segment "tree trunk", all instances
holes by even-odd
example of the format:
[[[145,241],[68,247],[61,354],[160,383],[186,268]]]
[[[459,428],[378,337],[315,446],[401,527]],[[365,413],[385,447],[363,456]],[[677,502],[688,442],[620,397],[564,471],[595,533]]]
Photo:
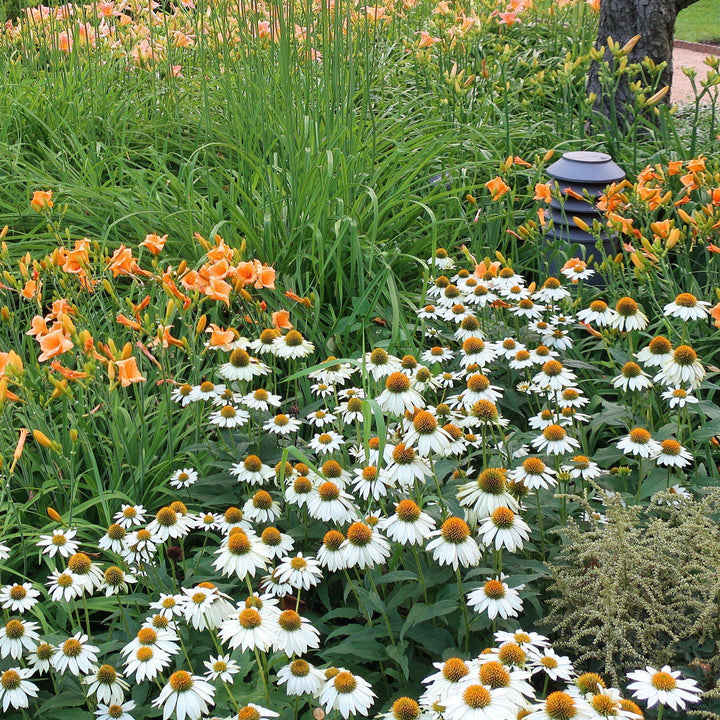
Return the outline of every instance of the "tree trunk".
[[[656,65],[667,61],[667,67],[662,71],[660,88],[672,85],[672,46],[677,12],[698,0],[601,0],[598,38],[595,45],[596,49],[606,47],[603,61],[591,63],[586,90],[595,95],[594,110],[609,119],[615,118],[619,131],[624,131],[633,120],[632,96],[627,73],[619,77],[619,85],[613,92],[603,87],[600,79],[601,67],[613,73],[617,62],[608,48],[608,36],[622,47],[636,35],[641,35],[640,39],[628,55],[628,63],[639,63],[648,56]],[[645,86],[650,79],[643,71],[639,78]],[[669,90],[663,101],[670,102]]]

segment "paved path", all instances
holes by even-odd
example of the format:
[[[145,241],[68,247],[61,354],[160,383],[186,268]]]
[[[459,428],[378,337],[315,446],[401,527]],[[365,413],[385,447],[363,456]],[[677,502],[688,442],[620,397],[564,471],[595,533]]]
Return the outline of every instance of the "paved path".
[[[672,102],[694,101],[694,96],[690,80],[682,71],[681,67],[691,67],[697,70],[696,84],[699,88],[700,81],[706,77],[709,68],[703,61],[709,54],[720,55],[720,47],[695,43],[676,42],[673,51],[673,59],[674,67],[671,94]]]

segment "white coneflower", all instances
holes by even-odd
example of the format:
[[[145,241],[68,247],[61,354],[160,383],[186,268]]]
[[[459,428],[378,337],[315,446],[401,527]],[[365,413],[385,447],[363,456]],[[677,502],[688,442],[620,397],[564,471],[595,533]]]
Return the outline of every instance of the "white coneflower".
[[[694,389],[699,386],[706,373],[704,368],[693,348],[687,345],[682,345],[677,347],[663,363],[660,371],[654,379],[660,381],[669,386],[689,385],[690,389]]]
[[[427,514],[421,511],[420,507],[413,500],[405,499],[397,503],[394,514],[390,517],[381,519],[378,526],[390,539],[403,545],[423,545],[426,539],[430,538],[435,528],[435,521]]]
[[[642,720],[643,716],[638,706],[631,701],[623,699],[619,690],[614,688],[602,688],[596,693],[586,696],[586,700],[590,711],[589,720],[606,720],[606,718],[616,718],[619,720]]]
[[[571,479],[593,480],[601,476],[603,473],[598,464],[590,460],[585,456],[581,455],[577,455],[570,460],[570,464],[561,466],[562,471],[568,473]]]
[[[295,359],[307,357],[314,352],[314,345],[309,341],[303,337],[301,333],[296,330],[290,330],[286,335],[276,338],[273,343],[276,356],[285,359]]]
[[[77,535],[77,530],[73,529],[64,530],[62,529],[55,529],[52,535],[42,535],[36,545],[40,547],[44,548],[42,552],[50,557],[53,557],[58,554],[66,559],[78,551],[79,543],[73,539]]]
[[[447,404],[451,407],[461,406],[469,411],[475,403],[480,400],[488,400],[496,404],[503,394],[502,389],[498,386],[492,385],[487,377],[480,373],[475,373],[466,378],[466,389],[459,395],[448,399]]]
[[[307,414],[307,421],[310,425],[318,428],[322,428],[328,425],[332,425],[338,417],[325,408],[321,408]]]
[[[276,568],[277,578],[281,582],[290,584],[293,588],[307,590],[316,585],[322,580],[322,573],[318,561],[312,557],[305,557],[300,552],[296,556],[283,558]]]
[[[436,418],[429,411],[421,410],[415,414],[411,426],[406,435],[404,440],[407,445],[415,445],[419,455],[426,457],[434,452],[440,455],[444,455],[445,450],[452,440],[447,432],[440,427]]]
[[[479,548],[475,540],[471,537],[469,527],[465,521],[457,517],[451,517],[444,521],[440,529],[430,533],[435,538],[426,545],[426,550],[432,553],[433,559],[441,565],[451,565],[455,571],[459,566],[466,567],[475,566],[479,564],[481,556]]]
[[[342,402],[334,409],[334,413],[340,416],[346,425],[350,425],[356,422],[362,422],[364,418],[362,397],[357,396],[353,396]]]
[[[218,375],[224,379],[230,381],[248,381],[258,376],[265,375],[269,372],[269,367],[264,363],[255,358],[250,356],[246,350],[237,348],[232,351],[228,362],[220,366],[218,370]]]
[[[230,597],[224,593],[220,592],[214,584],[207,582],[203,582],[191,588],[182,588],[183,596],[182,605],[185,622],[197,630],[214,629],[220,626],[223,621],[233,615],[234,608],[230,601]]]
[[[422,308],[417,311],[417,316],[422,319],[437,319],[440,315],[440,308],[432,304],[427,304]]]
[[[71,556],[68,560],[68,571],[74,574],[80,583],[84,584],[86,593],[90,594],[104,583],[104,575],[98,564],[92,561],[87,554],[80,552]]]
[[[516,370],[522,370],[533,366],[536,362],[533,358],[530,351],[526,349],[522,349],[517,351],[509,363],[509,368]]]
[[[147,647],[157,650],[171,657],[177,654],[179,651],[178,643],[179,639],[178,635],[167,627],[163,629],[156,629],[153,627],[143,626],[138,631],[135,637],[121,649],[121,654],[127,658],[133,656],[140,648]]]
[[[473,288],[472,292],[467,295],[465,299],[466,303],[472,306],[476,306],[483,308],[493,303],[498,300],[498,295],[491,291],[491,289],[482,284],[478,284]]]
[[[298,431],[301,426],[301,421],[296,418],[292,418],[282,413],[279,413],[265,422],[263,425],[263,429],[269,432],[280,435],[287,435]]]
[[[495,631],[494,636],[495,642],[500,645],[510,642],[517,644],[524,650],[528,650],[532,648],[537,648],[548,647],[550,643],[547,637],[535,632],[528,632],[522,629],[519,629],[511,632],[505,631]]]
[[[247,411],[236,407],[231,404],[226,404],[220,409],[211,413],[208,418],[208,422],[219,427],[228,428],[243,427],[248,421],[250,416]]]
[[[334,482],[326,481],[319,486],[315,492],[311,495],[307,504],[309,514],[312,518],[326,522],[334,522],[341,525],[354,520],[357,516],[357,511],[355,507],[353,497],[343,490]]]
[[[222,546],[214,552],[219,557],[213,562],[213,567],[225,576],[235,575],[242,581],[247,575],[254,576],[258,569],[264,570],[269,561],[269,553],[265,547],[253,533],[251,536],[240,528],[235,528],[225,537]]]
[[[636,358],[647,367],[661,367],[665,361],[671,358],[673,350],[670,341],[663,336],[657,336],[651,340],[648,345],[635,354]]]
[[[265,528],[262,532],[260,537],[261,541],[266,548],[268,555],[271,560],[277,558],[287,555],[293,548],[294,542],[291,536],[281,532],[276,528],[271,526]]]
[[[573,347],[573,341],[566,331],[559,328],[555,328],[547,334],[543,334],[541,338],[542,343],[547,346],[563,352]]]
[[[396,415],[401,416],[406,412],[411,412],[416,408],[421,408],[425,407],[425,402],[421,395],[415,390],[411,388],[411,382],[409,377],[405,374],[401,372],[395,372],[386,377],[385,390],[377,397],[377,403],[383,411]]]
[[[478,530],[482,543],[499,551],[503,547],[512,553],[523,548],[523,541],[530,539],[530,528],[523,520],[507,507],[499,507],[491,515],[483,520]]]
[[[252,341],[250,343],[248,347],[254,352],[260,355],[265,355],[267,354],[274,355],[275,351],[274,340],[281,336],[281,331],[276,328],[266,328],[260,333],[259,337]]]
[[[671,437],[660,442],[660,450],[655,460],[658,465],[670,467],[685,467],[691,464],[693,460],[692,454],[676,440]]]
[[[535,304],[532,299],[526,298],[519,301],[518,304],[510,309],[511,314],[519,317],[523,317],[531,320],[541,318],[545,306]]]
[[[385,461],[387,465],[385,470],[389,479],[403,488],[410,488],[418,481],[422,481],[432,475],[432,470],[425,460],[419,456],[409,444],[399,443],[393,447],[386,443],[385,450]]]
[[[52,666],[58,673],[63,674],[67,671],[74,675],[87,675],[97,663],[97,655],[99,648],[89,644],[87,634],[77,633],[72,637],[67,639],[57,647],[51,661]]]
[[[9,657],[16,660],[20,659],[25,652],[31,652],[38,646],[39,636],[36,630],[39,626],[38,623],[23,620],[17,618],[13,618],[0,628],[0,658],[4,658]]]
[[[499,507],[507,507],[514,510],[518,509],[517,501],[507,490],[507,471],[503,468],[485,468],[476,479],[460,486],[457,493],[457,497],[461,505],[465,510],[469,520],[475,522],[490,515]]]
[[[226,390],[226,386],[222,384],[217,385],[207,379],[198,385],[193,387],[192,394],[193,400],[198,401],[212,401],[221,395]]]
[[[610,326],[621,331],[643,330],[646,326],[648,322],[648,318],[641,310],[636,301],[629,297],[622,297],[616,304],[615,311],[617,312],[611,321]]]
[[[83,678],[83,684],[88,685],[88,695],[92,696],[94,695],[99,703],[116,704],[122,704],[125,693],[129,689],[129,685],[111,664],[103,664],[90,674]]]
[[[253,703],[249,703],[249,704],[239,709],[237,720],[269,720],[278,717],[278,713]]]
[[[575,385],[577,378],[575,373],[563,366],[561,362],[553,359],[545,362],[542,366],[542,370],[532,378],[533,382],[543,389],[548,388],[555,391],[562,391],[563,388]]]
[[[591,302],[588,308],[578,311],[577,318],[579,322],[594,324],[600,327],[610,326],[617,315],[616,311],[608,306],[603,300],[596,300]]]
[[[481,614],[486,611],[491,620],[499,616],[505,619],[518,616],[522,611],[523,603],[518,592],[526,586],[522,584],[513,588],[503,581],[505,576],[501,575],[499,579],[491,578],[481,586],[469,592],[467,596],[468,606],[476,612]]]
[[[275,620],[263,615],[254,607],[246,607],[241,603],[237,609],[237,613],[223,622],[220,627],[218,634],[221,642],[226,643],[233,649],[240,648],[242,652],[257,649],[263,652],[267,651],[272,647],[277,630],[277,624]]]
[[[152,703],[152,707],[162,707],[164,720],[175,714],[177,720],[197,720],[206,713],[213,702],[215,689],[209,682],[180,669],[172,674],[158,696]]]
[[[434,255],[426,260],[427,263],[432,266],[439,269],[453,268],[455,264],[454,260],[449,255],[446,249],[442,248],[436,248]]]
[[[141,505],[129,505],[123,504],[120,511],[115,514],[113,518],[115,522],[125,529],[128,529],[134,526],[139,526],[144,524],[145,522],[146,509]]]
[[[480,664],[479,668],[473,667],[481,684],[489,689],[501,692],[506,700],[517,708],[524,707],[530,699],[534,699],[535,691],[529,681],[531,673],[517,668],[510,669],[497,660],[491,660]]]
[[[144,528],[139,530],[128,533],[126,537],[126,545],[122,552],[123,559],[129,564],[146,563],[152,560],[157,551],[157,548],[162,542],[159,535],[154,533]]]
[[[287,503],[301,507],[307,506],[315,490],[313,483],[307,476],[298,476],[297,478],[291,479],[290,483],[284,492],[284,496]]]
[[[139,684],[145,680],[153,680],[172,662],[172,658],[167,652],[152,646],[148,645],[140,647],[126,659],[124,667],[127,677],[135,675],[135,682]]]
[[[573,665],[568,657],[559,655],[551,648],[544,648],[541,650],[529,650],[529,657],[532,664],[531,674],[543,672],[553,681],[562,680],[567,682],[573,677],[574,673]]]
[[[546,362],[559,356],[558,352],[541,344],[530,350],[530,354],[533,364],[542,365]]]
[[[634,362],[628,362],[623,365],[620,375],[613,378],[612,383],[613,387],[622,389],[624,392],[641,390],[651,388],[653,384],[648,374],[644,372],[640,366]]]
[[[182,489],[190,487],[198,481],[198,474],[196,470],[191,468],[184,468],[174,472],[170,478],[169,485],[176,489]]]
[[[663,310],[666,317],[677,317],[684,321],[695,320],[701,320],[708,317],[708,309],[711,305],[710,302],[698,300],[692,293],[682,293],[677,295],[674,301],[664,306]]]
[[[193,393],[193,388],[188,382],[175,387],[171,393],[171,400],[174,402],[180,404],[183,408],[195,401]]]
[[[502,691],[492,691],[480,684],[468,684],[461,688],[459,693],[448,698],[443,715],[444,720],[515,720],[517,716],[517,708],[507,699]]]
[[[525,720],[586,720],[590,714],[589,709],[585,700],[578,697],[574,697],[567,693],[561,691],[557,691],[549,694],[546,699],[535,705],[531,709],[529,714],[525,716]]]
[[[616,443],[616,447],[626,454],[647,458],[655,457],[660,451],[660,444],[653,439],[649,431],[643,428],[632,428],[628,434]]]
[[[211,655],[208,660],[203,662],[206,669],[205,677],[209,680],[213,681],[219,679],[222,683],[233,684],[234,680],[233,676],[240,671],[240,667],[237,662],[231,659],[229,655],[220,655],[215,657]]]
[[[319,702],[324,706],[327,714],[336,709],[344,719],[354,714],[367,715],[369,709],[373,704],[376,696],[369,683],[359,676],[342,669],[327,680],[321,691]]]
[[[332,430],[315,435],[307,446],[317,453],[322,454],[329,454],[339,451],[345,443],[343,436]]]
[[[244,482],[253,485],[263,485],[275,475],[273,468],[264,464],[260,458],[256,455],[249,455],[241,462],[231,465],[229,472],[240,482]]]
[[[431,706],[436,702],[444,706],[448,698],[457,694],[460,689],[468,684],[471,668],[463,659],[452,657],[442,662],[432,664],[439,671],[423,679],[422,682],[428,686],[421,698],[421,704]]]
[[[278,627],[274,643],[274,650],[284,652],[289,658],[295,655],[303,655],[310,649],[319,648],[320,635],[317,629],[313,627],[307,619],[301,617],[295,610],[284,610],[277,618]]]
[[[330,530],[324,535],[322,544],[317,553],[317,559],[321,566],[332,572],[345,569],[345,554],[340,550],[345,539],[344,535],[340,532],[336,530]]]
[[[690,394],[690,392],[682,388],[670,388],[662,393],[661,396],[664,400],[668,401],[668,404],[671,409],[676,408],[682,408],[689,404],[694,404],[699,402],[698,398]]]
[[[296,696],[309,695],[316,698],[320,693],[325,683],[325,676],[323,672],[312,665],[305,660],[298,658],[277,671],[278,685],[285,685],[285,690],[288,696]]]
[[[12,584],[4,586],[0,591],[0,606],[4,609],[8,610],[12,613],[18,613],[22,614],[28,610],[36,604],[40,595],[39,591],[35,589],[31,583],[28,582],[20,584]]]
[[[389,354],[383,348],[377,348],[365,354],[362,359],[364,365],[366,370],[373,378],[376,381],[393,373],[401,370],[401,364],[399,358]]]
[[[520,466],[512,470],[508,474],[508,479],[516,483],[521,482],[528,490],[546,489],[557,485],[557,481],[554,477],[555,471],[547,466],[540,458],[534,457],[527,457]]]
[[[137,582],[137,578],[133,575],[124,571],[120,568],[116,566],[110,566],[103,572],[103,582],[98,589],[105,592],[106,597],[128,592],[130,585]]]
[[[113,523],[108,528],[105,533],[98,542],[98,548],[120,554],[126,547],[126,542],[127,530],[118,523]]]
[[[344,567],[349,568],[356,568],[360,569],[369,568],[384,564],[391,551],[390,546],[386,539],[372,526],[359,521],[350,525],[346,533],[346,538],[341,547],[341,551],[344,556]]]
[[[628,679],[633,680],[628,686],[628,690],[633,690],[633,696],[647,703],[648,707],[652,707],[657,704],[670,706],[673,710],[684,710],[687,703],[699,702],[702,692],[695,680],[682,678],[679,671],[674,671],[667,665],[658,670],[648,665],[645,670],[638,670],[627,674]]]
[[[165,594],[161,593],[157,601],[150,603],[150,609],[156,610],[161,615],[169,619],[183,615],[183,603],[182,596],[178,594]]]
[[[48,578],[47,586],[50,593],[51,599],[55,602],[62,600],[66,602],[78,597],[82,596],[85,591],[85,583],[77,576],[73,572],[54,570]]]
[[[429,364],[446,362],[454,359],[454,354],[450,347],[445,347],[437,345],[423,352],[420,357],[421,360]]]
[[[133,720],[133,716],[129,713],[137,707],[132,699],[127,701],[108,705],[104,703],[99,703],[95,712],[96,720]]]
[[[178,538],[183,537],[189,533],[192,529],[192,518],[175,511],[171,506],[165,506],[158,511],[154,519],[148,524],[147,529],[151,534],[155,535],[160,542],[164,542],[170,538]]]
[[[559,408],[563,409],[569,407],[580,409],[589,403],[589,400],[585,397],[579,389],[572,387],[568,387],[563,389],[561,393],[557,394],[555,399]]]
[[[547,454],[558,455],[565,454],[580,447],[579,441],[567,435],[567,431],[561,426],[557,424],[551,424],[543,430],[542,434],[532,441],[532,445],[540,451],[544,450]]]
[[[336,357],[330,356],[324,362],[324,367],[310,373],[308,378],[330,385],[337,385],[341,386],[345,384],[358,369],[349,363],[338,363]]]
[[[530,297],[531,293],[529,289],[523,286],[517,285],[506,286],[508,285],[498,288],[499,295],[505,300],[509,302],[516,302]]]
[[[379,469],[373,465],[369,465],[362,468],[357,468],[354,470],[353,489],[360,498],[364,500],[372,498],[375,502],[387,496],[388,490],[394,487],[394,483],[385,471]]]
[[[5,714],[10,707],[21,710],[29,706],[29,698],[33,698],[37,697],[38,687],[27,679],[33,675],[33,670],[29,668],[11,667],[0,673],[0,701],[2,701],[2,710]]]
[[[548,277],[539,290],[534,293],[533,298],[540,302],[549,304],[563,300],[571,295],[570,291],[562,285],[559,279],[555,277]]]
[[[243,507],[243,512],[246,519],[251,522],[262,523],[273,522],[281,515],[281,508],[268,492],[264,490],[259,490],[250,498],[245,503]]]
[[[263,388],[259,388],[243,396],[241,400],[242,404],[251,409],[262,411],[269,411],[270,408],[279,407],[282,399],[280,395],[273,394]]]

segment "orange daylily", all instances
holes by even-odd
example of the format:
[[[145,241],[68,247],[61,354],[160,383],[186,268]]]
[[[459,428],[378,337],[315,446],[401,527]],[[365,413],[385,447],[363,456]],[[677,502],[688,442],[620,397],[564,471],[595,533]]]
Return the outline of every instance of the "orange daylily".
[[[420,36],[420,40],[418,44],[418,48],[425,48],[430,47],[441,40],[439,37],[433,37],[426,31],[423,30],[418,33]]]
[[[691,160],[687,162],[687,166],[690,171],[694,173],[697,172],[701,172],[705,170],[705,159],[702,155],[697,158]]]
[[[65,334],[61,326],[38,338],[42,353],[37,359],[42,362],[62,354],[72,349],[73,343]]]
[[[720,205],[720,188],[713,188],[711,191],[711,201],[713,205]]]
[[[230,344],[235,340],[236,336],[235,331],[231,328],[224,330],[216,324],[211,323],[205,332],[212,334],[208,342],[208,347],[217,348],[224,350],[230,350]]]
[[[498,200],[511,189],[498,175],[496,177],[485,183],[485,187],[491,192],[492,200]]]
[[[720,254],[720,247],[717,246],[712,243],[709,243],[706,247],[708,251],[715,253]]]
[[[290,321],[290,316],[289,312],[285,310],[273,312],[271,317],[272,319],[273,326],[279,329],[293,329],[293,325]]]
[[[716,304],[710,311],[710,315],[714,321],[714,325],[716,328],[720,328],[720,303]]]
[[[143,382],[147,379],[143,376],[142,376],[137,366],[136,358],[132,356],[124,360],[119,360],[115,362],[118,370],[118,374],[122,387],[127,387],[134,383]]]
[[[678,174],[682,171],[683,161],[668,161],[668,175],[672,176]]]
[[[117,323],[138,331],[142,329],[142,327],[140,323],[132,319],[127,317],[123,313],[118,313],[116,320]]]
[[[312,304],[311,300],[307,297],[302,297],[302,298],[292,291],[288,290],[285,292],[285,296],[303,305],[307,308],[311,308]]]
[[[23,367],[22,359],[14,351],[10,350],[9,352],[0,352],[0,377],[4,377],[8,369],[12,370],[14,373],[18,373],[22,371]]]
[[[535,186],[535,194],[533,199],[538,201],[542,201],[550,203],[552,199],[550,183],[537,183]]]
[[[164,326],[159,324],[158,329],[159,338],[158,341],[162,346],[163,348],[167,348],[171,346],[183,347],[183,342],[170,334],[173,325]]]
[[[230,293],[232,289],[232,286],[223,280],[216,278],[212,278],[205,288],[203,293],[212,299],[222,301],[229,307],[230,301]]]
[[[475,266],[474,276],[482,278],[487,275],[494,277],[496,277],[501,265],[500,261],[495,261],[488,263],[482,261]]]
[[[254,287],[258,289],[264,288],[271,289],[275,288],[275,284],[276,271],[271,266],[265,265],[260,265],[258,262],[257,267],[257,275],[255,280]]]
[[[237,283],[238,281],[241,287],[255,282],[257,278],[257,268],[255,262],[241,262],[237,266],[235,275]]]
[[[26,333],[27,335],[32,336],[41,336],[46,334],[49,332],[49,328],[47,326],[46,321],[42,316],[37,315],[32,318],[31,323],[31,328]]]
[[[88,377],[87,373],[79,371],[72,370],[63,366],[57,361],[53,361],[51,364],[51,368],[60,373],[64,377],[71,380],[84,379]]]
[[[53,203],[52,199],[53,193],[52,191],[34,191],[33,196],[30,203],[33,209],[39,212],[46,208],[53,208]]]
[[[33,280],[28,280],[23,288],[20,293],[24,298],[29,299],[40,298],[41,292],[41,284]]]
[[[154,234],[148,234],[140,244],[141,246],[146,248],[154,255],[158,255],[162,250],[168,237],[168,234],[161,236]]]

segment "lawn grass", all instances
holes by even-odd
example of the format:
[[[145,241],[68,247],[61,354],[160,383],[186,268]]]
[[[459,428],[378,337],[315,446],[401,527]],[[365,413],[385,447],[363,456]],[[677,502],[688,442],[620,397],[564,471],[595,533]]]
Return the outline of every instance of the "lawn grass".
[[[716,42],[720,45],[720,4],[715,0],[699,0],[698,2],[683,10],[678,14],[675,31],[675,39],[693,42]]]

